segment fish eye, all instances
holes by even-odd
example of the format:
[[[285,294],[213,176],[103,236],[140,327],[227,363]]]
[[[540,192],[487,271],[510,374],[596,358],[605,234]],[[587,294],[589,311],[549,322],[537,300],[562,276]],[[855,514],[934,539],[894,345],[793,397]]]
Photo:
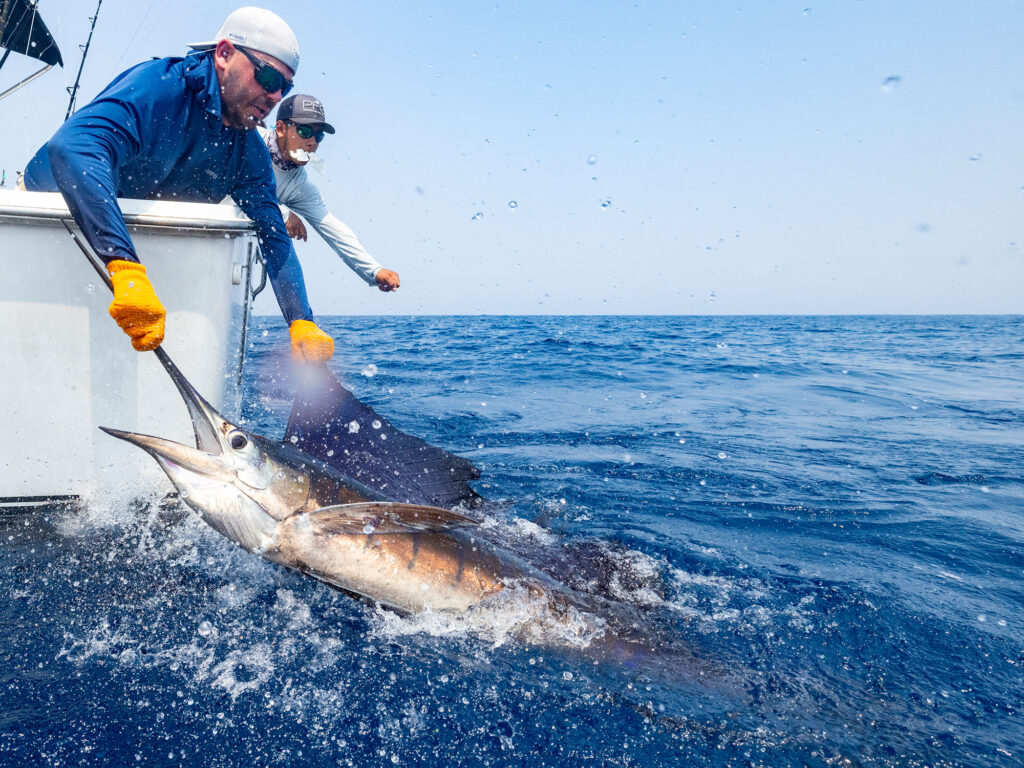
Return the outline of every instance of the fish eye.
[[[230,436],[230,447],[235,450],[240,450],[246,447],[248,443],[247,437],[242,432],[236,432]]]

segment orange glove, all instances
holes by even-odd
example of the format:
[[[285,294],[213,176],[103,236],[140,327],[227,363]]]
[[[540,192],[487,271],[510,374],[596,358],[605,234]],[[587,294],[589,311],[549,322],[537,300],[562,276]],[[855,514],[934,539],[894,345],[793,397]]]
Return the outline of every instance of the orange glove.
[[[334,354],[334,340],[326,334],[312,321],[302,320],[294,320],[290,326],[291,350],[292,358],[299,361],[314,362],[328,361]]]
[[[106,265],[112,281],[114,299],[107,310],[123,331],[131,337],[133,347],[138,351],[150,351],[159,347],[164,337],[166,312],[146,275],[146,268],[142,264],[121,260],[114,260]]]

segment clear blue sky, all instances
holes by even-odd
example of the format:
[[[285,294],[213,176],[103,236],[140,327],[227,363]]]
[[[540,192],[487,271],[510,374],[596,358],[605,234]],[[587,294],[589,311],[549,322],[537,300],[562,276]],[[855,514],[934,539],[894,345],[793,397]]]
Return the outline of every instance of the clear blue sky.
[[[404,286],[392,296],[365,287],[317,237],[298,247],[317,314],[534,313],[1024,313],[1024,152],[1024,58],[1021,54],[1024,3],[1011,0],[883,2],[610,2],[606,1],[422,2],[387,0],[368,3],[309,1],[262,3],[293,25],[303,54],[296,87],[320,97],[339,132],[322,145],[326,176],[310,171],[333,209],[383,264],[400,272]],[[151,56],[182,55],[186,42],[210,38],[239,1],[104,0],[80,97],[87,101],[120,71]],[[61,121],[95,0],[41,0],[40,9],[62,47],[68,65],[1,103],[0,162],[10,178]],[[0,77],[4,87],[33,69],[27,59],[12,56]],[[277,312],[272,298],[260,297],[259,311]]]

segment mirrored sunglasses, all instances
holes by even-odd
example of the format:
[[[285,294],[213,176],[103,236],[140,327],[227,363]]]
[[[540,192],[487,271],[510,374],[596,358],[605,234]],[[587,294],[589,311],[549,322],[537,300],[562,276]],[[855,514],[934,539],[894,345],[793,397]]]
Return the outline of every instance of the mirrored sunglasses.
[[[236,50],[241,51],[254,66],[254,76],[256,81],[268,94],[280,91],[283,99],[294,87],[293,82],[288,80],[283,74],[271,65],[255,56],[243,48],[236,46]]]
[[[318,144],[323,141],[325,134],[325,130],[315,130],[310,125],[293,123],[296,129],[296,132],[300,138],[307,140],[314,137]]]

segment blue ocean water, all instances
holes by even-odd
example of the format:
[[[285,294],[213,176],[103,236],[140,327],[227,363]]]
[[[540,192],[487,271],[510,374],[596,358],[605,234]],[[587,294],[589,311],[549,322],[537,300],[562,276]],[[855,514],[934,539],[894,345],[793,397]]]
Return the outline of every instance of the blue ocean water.
[[[422,317],[333,319],[325,324],[338,342],[333,368],[352,390],[400,428],[471,459],[482,469],[485,523],[496,536],[578,588],[606,594],[633,608],[665,653],[619,663],[549,646],[523,646],[497,624],[442,616],[398,617],[248,555],[173,505],[139,505],[111,511],[51,509],[1,517],[0,764],[13,766],[146,765],[683,766],[1010,766],[1024,764],[1024,317]],[[267,435],[282,435],[294,392],[283,358],[287,337],[278,319],[258,321],[245,380],[245,424]]]

